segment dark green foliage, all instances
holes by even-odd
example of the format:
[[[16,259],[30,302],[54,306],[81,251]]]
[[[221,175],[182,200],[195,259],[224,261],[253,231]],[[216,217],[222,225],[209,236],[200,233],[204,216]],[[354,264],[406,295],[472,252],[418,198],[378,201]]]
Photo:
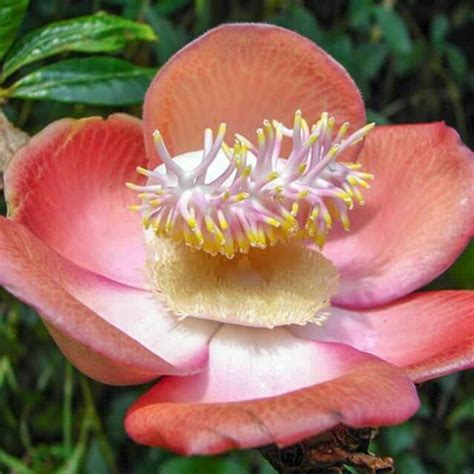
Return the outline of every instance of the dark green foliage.
[[[370,119],[382,124],[442,120],[455,127],[468,145],[474,147],[474,43],[472,39],[474,16],[472,0],[444,1],[321,0],[303,1],[279,0],[95,0],[76,2],[64,0],[32,0],[24,17],[27,1],[0,0],[0,57],[5,57],[0,98],[8,102],[4,109],[14,123],[32,134],[60,116],[105,115],[120,109],[140,115],[140,107],[124,109],[126,104],[140,104],[152,73],[177,50],[206,29],[226,21],[267,21],[290,28],[308,37],[333,54],[350,71],[364,95]],[[109,387],[86,379],[66,362],[33,311],[1,291],[0,300],[0,472],[39,474],[53,473],[212,474],[268,474],[274,472],[255,450],[208,458],[180,458],[162,450],[139,447],[126,438],[122,422],[126,408],[147,387],[129,388]],[[382,429],[372,448],[381,454],[395,457],[400,474],[472,474],[474,470],[474,377],[466,372],[421,385],[422,408],[415,418],[401,426]],[[430,285],[430,289],[474,287],[474,246],[470,246],[451,269]],[[59,32],[50,33],[60,25],[67,26]],[[89,58],[89,53],[109,55]],[[0,199],[0,209],[3,214],[6,206]],[[84,24],[94,24],[89,31]]]
[[[90,57],[86,58],[77,58],[61,61],[37,70],[18,81],[11,87],[11,97],[16,98],[42,100],[55,100],[61,102],[119,106],[140,103],[143,99],[143,94],[156,72],[156,69],[139,67],[121,59],[108,57]]]
[[[3,70],[3,78],[7,77],[24,65],[64,52],[74,51],[81,52],[115,52],[124,49],[126,45],[132,41],[152,41],[157,38],[150,27],[122,18],[102,13],[94,15],[55,22],[37,30],[31,32],[20,39],[15,43],[5,59]]]

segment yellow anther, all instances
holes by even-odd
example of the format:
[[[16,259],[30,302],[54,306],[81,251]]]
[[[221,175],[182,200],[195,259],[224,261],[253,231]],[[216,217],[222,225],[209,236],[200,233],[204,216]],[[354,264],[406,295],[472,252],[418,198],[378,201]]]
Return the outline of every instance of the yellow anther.
[[[222,200],[224,201],[228,200],[230,198],[231,194],[229,190],[227,190],[223,193]]]
[[[228,258],[232,258],[234,255],[234,249],[232,244],[228,242],[226,242],[225,247],[225,253]]]
[[[354,193],[356,198],[358,202],[361,206],[365,204],[365,201],[362,194],[359,190],[360,189],[354,188]]]
[[[303,163],[298,166],[298,171],[300,174],[304,174],[307,168],[307,164],[305,163]]]
[[[272,171],[267,175],[266,182],[270,182],[276,179],[280,176],[278,172],[274,171]]]
[[[303,130],[308,131],[309,129],[307,122],[304,118],[302,118],[301,123]]]
[[[343,163],[343,165],[347,168],[351,170],[356,170],[361,168],[362,166],[362,164],[358,163]]]
[[[359,176],[364,179],[371,180],[373,180],[375,176],[371,173],[359,173]]]
[[[309,236],[314,236],[316,231],[315,225],[313,221],[308,218],[308,219],[305,224],[305,229]]]
[[[252,247],[256,247],[258,243],[257,240],[256,235],[251,231],[249,229],[246,233],[246,236]]]
[[[328,228],[331,228],[332,224],[332,219],[330,214],[325,208],[322,212],[322,216],[325,223]]]
[[[326,237],[324,233],[319,231],[317,231],[314,237],[314,241],[318,246],[321,250],[323,248],[325,243]]]
[[[285,232],[289,233],[290,234],[294,234],[298,229],[298,224],[295,218],[289,213],[285,210],[286,211],[282,212],[284,219],[281,223],[281,225]]]
[[[194,234],[193,234],[186,228],[184,228],[183,231],[184,239],[187,246],[192,247],[196,244],[195,243]]]
[[[347,179],[347,182],[353,186],[357,186],[358,182],[354,176],[350,175],[348,175],[346,179]]]
[[[315,221],[317,218],[320,212],[320,208],[318,207],[314,207],[312,211],[309,217],[309,218],[311,221]]]
[[[240,232],[238,234],[237,232],[236,238],[239,249],[241,253],[248,253],[249,249],[249,244],[247,240]]]
[[[174,228],[174,222],[172,219],[171,213],[168,217],[164,227],[164,231],[168,236],[171,235],[172,232]]]
[[[366,189],[370,189],[371,188],[370,184],[369,184],[365,181],[362,179],[357,179],[357,183],[360,184],[358,185]]]
[[[150,173],[149,170],[148,170],[140,166],[136,168],[136,172],[141,175],[146,176],[148,177]]]
[[[343,213],[342,214],[340,213],[339,217],[343,226],[344,230],[348,232],[349,230],[350,232],[350,222],[348,217],[347,214]]]
[[[334,117],[330,117],[328,121],[328,126],[330,130],[333,130],[335,125],[335,121]]]
[[[375,126],[376,125],[375,122],[371,122],[373,123],[370,123],[361,128],[360,131],[363,135],[364,136],[368,134]]]
[[[127,188],[132,190],[137,191],[140,189],[136,184],[130,182],[126,182],[125,184]]]
[[[299,190],[298,197],[299,199],[303,199],[310,195],[311,193],[312,192],[308,189],[300,191]]]
[[[295,201],[292,205],[291,210],[291,212],[290,212],[293,217],[296,217],[298,213],[299,209],[299,204],[296,202]]]
[[[242,175],[245,179],[246,178],[250,176],[252,171],[252,167],[249,165],[247,165],[244,169],[242,173]]]
[[[197,223],[196,219],[192,216],[185,218],[186,222],[191,229],[192,230],[193,230],[197,227]]]
[[[337,191],[337,197],[338,197],[342,200],[348,205],[352,205],[354,203],[349,195],[349,194],[343,191],[339,191],[338,193]]]
[[[308,139],[308,145],[311,146],[315,144],[318,140],[319,139],[319,135],[315,134],[317,135],[310,135],[310,137]]]
[[[284,186],[282,185],[277,185],[276,187],[275,185],[274,191],[279,194],[279,193],[283,192],[284,188]]]
[[[350,125],[349,122],[344,122],[341,126],[338,133],[337,138],[338,139],[340,140],[341,139],[346,135]]]
[[[140,205],[130,205],[126,207],[128,208],[127,209],[131,211],[135,211],[134,212],[142,210],[142,206]]]
[[[244,200],[249,198],[250,195],[249,194],[245,192],[241,192],[232,197],[232,201],[235,202],[240,202]]]
[[[214,233],[216,228],[215,224],[211,217],[207,215],[205,217],[205,222],[207,230],[211,233]]]
[[[340,149],[340,145],[336,144],[331,147],[326,156],[331,159],[334,158],[339,151]]]
[[[352,188],[348,185],[345,182],[343,186],[343,187],[346,193],[352,198],[354,197],[354,193],[353,188]]]
[[[280,223],[278,220],[272,217],[266,217],[265,216],[264,221],[271,226],[276,227],[280,227],[281,224]]]
[[[150,217],[148,216],[144,216],[142,219],[143,227],[144,225],[145,229],[148,229],[150,225]]]
[[[217,214],[217,215],[220,227],[224,230],[226,230],[229,228],[229,224],[222,211],[218,209]]]
[[[192,230],[197,240],[198,246],[202,246],[203,242],[204,244],[204,239],[201,231],[199,227],[195,226]]]
[[[162,138],[161,133],[157,130],[156,129],[153,133],[153,139],[156,145],[157,144],[161,142],[162,142]]]
[[[267,237],[269,242],[271,246],[274,246],[277,242],[278,241],[273,228],[271,228],[267,230]]]
[[[221,147],[224,152],[226,155],[226,156],[230,158],[232,156],[232,152],[229,146],[224,142],[223,141]]]
[[[294,120],[294,128],[299,127],[301,126],[302,114],[301,110],[297,110],[295,113]]]

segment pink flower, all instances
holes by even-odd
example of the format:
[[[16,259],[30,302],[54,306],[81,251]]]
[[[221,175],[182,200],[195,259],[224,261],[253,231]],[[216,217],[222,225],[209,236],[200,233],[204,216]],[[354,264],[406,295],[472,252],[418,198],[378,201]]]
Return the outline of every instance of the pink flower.
[[[216,28],[182,50],[164,66],[149,89],[144,106],[144,122],[119,113],[108,118],[66,119],[51,124],[19,151],[5,174],[5,191],[10,216],[0,219],[0,281],[12,294],[36,309],[64,354],[84,373],[102,382],[119,385],[141,383],[165,376],[130,408],[125,423],[129,435],[139,443],[162,446],[181,453],[212,453],[273,443],[288,445],[343,423],[356,428],[401,423],[417,410],[419,403],[414,384],[474,366],[474,291],[413,292],[449,267],[469,241],[474,230],[473,155],[445,123],[367,127],[361,95],[343,68],[314,44],[292,32],[272,26],[238,24]],[[224,145],[223,126],[215,137],[205,127],[216,130],[221,122],[227,122],[227,137],[239,132],[237,144]],[[348,120],[352,136],[336,135]],[[276,122],[266,123],[255,141],[255,132],[266,118]],[[208,168],[219,181],[209,186]],[[322,255],[317,251],[332,226]],[[352,231],[345,233],[333,219],[338,219]],[[358,195],[374,174],[373,186]],[[300,245],[312,238],[317,245]],[[132,204],[142,212],[126,210]],[[142,193],[140,204],[134,189]]]

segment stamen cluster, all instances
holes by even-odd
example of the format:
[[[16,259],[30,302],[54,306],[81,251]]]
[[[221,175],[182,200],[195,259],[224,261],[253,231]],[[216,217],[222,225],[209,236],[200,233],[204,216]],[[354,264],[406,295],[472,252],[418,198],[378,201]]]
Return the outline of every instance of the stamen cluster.
[[[251,247],[264,248],[295,237],[312,239],[320,248],[324,245],[327,234],[335,220],[339,220],[345,230],[349,230],[348,210],[353,209],[354,201],[365,204],[359,188],[370,188],[368,182],[374,175],[360,171],[361,164],[337,161],[344,151],[362,140],[375,124],[368,124],[346,138],[349,127],[348,121],[335,132],[335,119],[324,112],[319,121],[310,128],[298,110],[291,130],[281,123],[264,121],[262,128],[257,129],[257,146],[237,133],[233,147],[229,147],[224,141],[226,126],[221,123],[215,137],[210,129],[205,130],[202,160],[191,170],[184,169],[171,157],[159,132],[154,133],[155,146],[163,164],[153,171],[138,167],[137,172],[149,178],[145,186],[127,183],[128,187],[139,192],[142,203],[131,208],[142,212],[144,225],[153,229],[158,236],[172,239],[213,255],[221,254],[231,258],[238,253],[247,253]],[[227,159],[226,168],[216,177],[210,177],[209,170],[214,161]],[[287,159],[281,157],[282,143],[285,138],[291,139],[292,147]]]

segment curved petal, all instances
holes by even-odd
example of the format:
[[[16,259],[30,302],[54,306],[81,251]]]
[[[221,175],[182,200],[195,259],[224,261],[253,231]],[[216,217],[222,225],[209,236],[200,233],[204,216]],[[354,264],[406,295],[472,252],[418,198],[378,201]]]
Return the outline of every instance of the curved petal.
[[[335,116],[339,125],[348,119],[356,129],[365,124],[365,112],[361,96],[352,80],[343,67],[308,39],[288,30],[271,25],[242,23],[224,25],[208,32],[181,50],[161,69],[147,92],[144,105],[144,118],[147,152],[150,159],[156,164],[152,134],[155,129],[160,130],[171,152],[175,155],[202,148],[204,129],[210,127],[215,130],[221,121],[228,124],[228,138],[237,131],[253,141],[264,119],[275,119],[291,125],[296,110],[301,108],[308,121],[316,121],[324,110]]]
[[[165,447],[183,454],[210,454],[236,448],[247,448],[273,443],[288,445],[327,430],[340,423],[355,427],[384,425],[402,422],[416,411],[419,403],[414,386],[404,374],[394,367],[367,354],[363,354],[345,345],[309,342],[297,339],[284,329],[269,330],[225,325],[216,334],[210,344],[209,369],[191,377],[166,377],[136,402],[126,414],[126,430],[137,443]]]
[[[218,324],[206,321],[192,320],[180,322],[166,312],[150,292],[122,285],[75,266],[48,248],[22,225],[0,217],[0,284],[22,301],[32,306],[44,319],[58,343],[72,362],[92,377],[105,382],[118,384],[150,380],[162,374],[188,374],[205,367],[208,355],[208,342]]]
[[[298,336],[320,341],[345,343],[365,352],[373,354],[405,370],[415,382],[421,382],[462,370],[474,367],[474,291],[438,291],[415,294],[385,306],[364,311],[353,311],[332,307],[330,311],[331,315],[323,327],[308,325],[304,327],[293,327],[292,332]]]
[[[353,211],[352,230],[349,234],[340,234],[327,245],[324,253],[333,261],[341,272],[341,280],[338,294],[333,301],[337,305],[355,308],[373,306],[391,301],[409,293],[432,280],[450,266],[467,244],[474,231],[474,155],[460,140],[457,132],[441,123],[377,127],[366,139],[360,158],[363,168],[375,174],[373,188],[365,192],[366,206]]]
[[[64,119],[49,125],[16,154],[5,175],[5,192],[9,207],[10,217],[27,226],[31,231],[48,245],[66,258],[85,268],[123,283],[136,286],[144,285],[142,270],[145,257],[145,248],[140,217],[125,208],[137,199],[125,186],[125,181],[136,180],[136,166],[144,163],[144,152],[141,122],[131,116],[116,114],[105,120],[95,117],[78,120]]]

